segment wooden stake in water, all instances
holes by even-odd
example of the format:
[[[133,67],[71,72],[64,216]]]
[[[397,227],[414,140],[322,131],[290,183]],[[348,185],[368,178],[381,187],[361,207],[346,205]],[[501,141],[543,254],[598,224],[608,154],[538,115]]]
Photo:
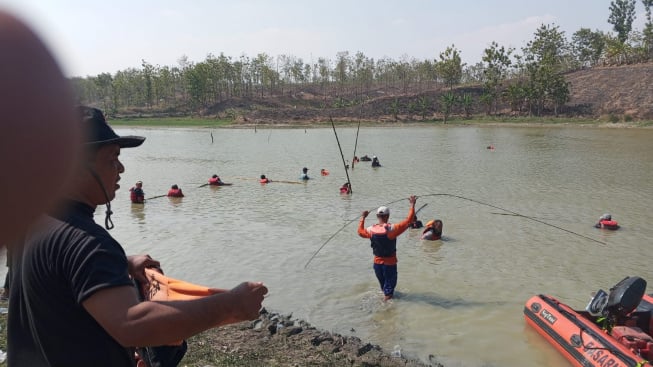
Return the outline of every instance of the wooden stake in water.
[[[343,165],[347,178],[349,186],[350,193],[354,193],[353,192],[350,180],[348,173],[348,171],[344,156],[338,137],[335,127],[335,125],[331,117],[329,117],[337,142],[341,156]]]

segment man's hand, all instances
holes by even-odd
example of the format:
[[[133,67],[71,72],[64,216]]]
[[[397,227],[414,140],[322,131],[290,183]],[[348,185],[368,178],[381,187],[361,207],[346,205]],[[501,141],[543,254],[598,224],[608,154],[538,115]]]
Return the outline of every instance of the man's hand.
[[[128,271],[131,276],[142,284],[149,284],[144,272],[146,268],[152,268],[150,267],[159,268],[160,264],[158,261],[154,260],[148,255],[134,255],[127,257],[128,261]]]
[[[366,210],[362,212],[362,217],[365,218],[369,215],[369,211]]]
[[[262,302],[264,298],[264,295],[268,293],[268,289],[260,282],[244,282],[229,291],[237,305],[235,315],[234,313],[235,322],[250,320],[257,318],[262,307]]]
[[[409,198],[409,201],[412,207],[414,207],[416,202],[417,198],[415,195],[411,195]]]

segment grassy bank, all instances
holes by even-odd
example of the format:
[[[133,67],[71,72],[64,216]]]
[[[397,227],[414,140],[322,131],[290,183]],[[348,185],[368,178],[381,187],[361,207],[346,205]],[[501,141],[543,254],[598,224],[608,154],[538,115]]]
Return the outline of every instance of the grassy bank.
[[[163,127],[221,127],[232,124],[232,121],[204,118],[182,117],[163,117],[161,118],[129,118],[111,119],[110,124],[114,126]]]
[[[474,116],[469,118],[457,117],[449,119],[445,124],[442,119],[420,120],[412,120],[399,117],[397,121],[392,120],[376,121],[363,121],[364,126],[404,126],[408,125],[421,126],[436,126],[440,125],[465,126],[583,126],[620,128],[627,127],[653,127],[653,121],[640,121],[618,122],[595,118],[572,118],[508,116]],[[178,117],[150,117],[146,118],[127,118],[111,119],[110,124],[115,126],[124,127],[130,126],[137,127],[193,127],[218,128],[222,127],[239,128],[249,128],[255,126],[263,128],[302,128],[331,126],[327,117],[324,121],[260,122],[251,122],[245,123],[228,120],[223,120],[208,118]],[[358,124],[358,121],[336,120],[337,125],[343,126]]]

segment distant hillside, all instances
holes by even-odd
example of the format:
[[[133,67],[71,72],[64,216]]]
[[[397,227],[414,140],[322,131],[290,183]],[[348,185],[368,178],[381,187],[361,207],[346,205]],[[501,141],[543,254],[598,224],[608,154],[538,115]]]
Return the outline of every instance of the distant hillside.
[[[284,94],[246,97],[231,97],[200,111],[200,116],[234,120],[241,124],[261,123],[276,124],[324,122],[331,118],[337,121],[372,121],[376,122],[399,121],[443,120],[440,98],[450,90],[440,85],[430,89],[416,87],[403,89],[378,87],[359,93],[352,91],[341,94],[309,86],[286,90]],[[596,67],[568,73],[564,76],[570,84],[571,99],[558,113],[564,117],[600,118],[612,121],[653,120],[653,63],[614,67]],[[193,113],[186,105],[164,110],[136,108],[120,111],[115,117],[181,116]],[[481,101],[483,90],[481,84],[455,87],[453,91],[457,96],[467,95],[474,101],[466,113],[479,116],[484,115],[486,107]],[[512,110],[509,102],[499,101],[498,114],[505,116],[527,115],[528,111],[523,107],[521,112]],[[460,105],[453,107],[452,116],[458,117],[467,115]],[[542,114],[552,116],[554,111],[546,109]]]
[[[596,67],[567,74],[566,78],[570,83],[571,99],[568,105],[584,115],[599,116],[613,115],[620,116],[630,116],[637,119],[653,119],[653,63],[613,67]]]

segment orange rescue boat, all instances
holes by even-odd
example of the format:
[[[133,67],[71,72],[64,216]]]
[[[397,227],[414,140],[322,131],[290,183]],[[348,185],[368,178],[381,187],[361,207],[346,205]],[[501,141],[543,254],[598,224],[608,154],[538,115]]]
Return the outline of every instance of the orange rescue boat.
[[[553,297],[545,295],[537,295],[527,301],[524,310],[525,321],[559,351],[573,366],[584,367],[592,366],[603,367],[636,367],[653,366],[649,361],[653,358],[653,340],[651,336],[653,297],[645,295],[646,281],[638,277],[627,277],[612,288],[609,294],[599,289],[584,311],[575,310]]]

